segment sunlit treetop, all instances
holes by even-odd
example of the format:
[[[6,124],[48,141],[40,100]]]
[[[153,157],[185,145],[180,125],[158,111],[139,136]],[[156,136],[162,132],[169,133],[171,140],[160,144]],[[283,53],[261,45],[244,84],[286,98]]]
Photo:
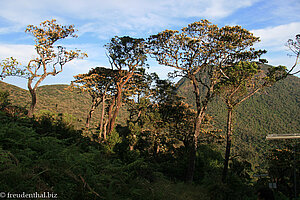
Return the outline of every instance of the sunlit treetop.
[[[257,59],[267,51],[263,50],[256,50],[252,47],[254,43],[259,42],[259,38],[254,36],[251,32],[239,26],[227,26],[220,28],[218,26],[211,23],[207,20],[200,20],[202,21],[192,23],[185,27],[181,31],[173,30],[166,30],[155,35],[150,36],[148,40],[148,52],[161,64],[176,68],[178,70],[184,75],[191,74],[196,75],[202,68],[209,66],[214,66],[221,70],[228,65],[232,65],[241,61],[251,61]]]
[[[117,37],[112,38],[110,43],[104,46],[106,47],[108,53],[108,57],[111,63],[111,67],[115,68],[116,69],[127,69],[128,71],[132,71],[136,69],[137,67],[141,67],[144,66],[147,59],[146,54],[144,48],[144,39],[138,38],[132,38],[128,36],[121,37],[115,36]]]
[[[0,62],[0,67],[2,70],[0,75],[0,79],[4,79],[7,76],[24,76],[26,73],[27,72],[23,69],[18,68],[19,65],[21,65],[15,58],[11,57],[5,59]]]
[[[77,37],[75,33],[76,30],[73,25],[65,26],[58,24],[55,19],[50,20],[43,21],[39,26],[29,25],[25,31],[33,36],[35,41],[35,48],[38,55],[39,56],[32,60],[28,64],[27,68],[31,75],[39,77],[37,70],[43,65],[43,74],[48,73],[52,75],[55,75],[62,71],[62,66],[68,62],[72,60],[77,58],[81,59],[88,56],[86,53],[82,53],[81,50],[75,49],[77,50],[68,50],[61,46],[54,46],[55,43],[60,40],[69,37]],[[46,66],[51,63],[53,68],[53,70],[47,72]],[[59,70],[56,69],[56,65],[60,66]]]

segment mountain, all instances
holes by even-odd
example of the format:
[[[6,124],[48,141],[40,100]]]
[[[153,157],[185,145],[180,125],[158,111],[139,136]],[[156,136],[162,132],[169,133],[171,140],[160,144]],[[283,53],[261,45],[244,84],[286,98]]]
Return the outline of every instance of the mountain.
[[[289,76],[289,77],[276,83],[276,84],[253,96],[238,106],[234,114],[234,119],[235,121],[234,128],[233,155],[241,155],[249,159],[263,159],[263,156],[272,142],[266,140],[265,138],[267,134],[276,134],[299,133],[300,129],[300,78],[293,76]],[[218,128],[226,130],[226,123],[227,111],[224,103],[220,98],[216,98],[209,104],[208,113],[213,117]],[[178,90],[178,94],[184,97],[186,102],[195,106],[193,88],[189,80],[183,77],[177,84]],[[258,155],[262,155],[260,158],[258,158]]]

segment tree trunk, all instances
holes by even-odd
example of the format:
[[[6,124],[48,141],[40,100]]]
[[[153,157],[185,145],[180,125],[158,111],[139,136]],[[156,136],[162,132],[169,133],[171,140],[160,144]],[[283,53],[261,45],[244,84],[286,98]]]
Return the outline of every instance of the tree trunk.
[[[222,182],[225,183],[227,178],[228,171],[228,167],[230,156],[231,143],[232,129],[232,109],[233,111],[232,107],[228,107],[227,127],[226,140],[226,148],[224,162],[224,166],[222,176]]]
[[[197,138],[194,134],[192,141],[192,145],[189,148],[189,155],[188,166],[186,174],[186,182],[188,183],[192,183],[194,175],[195,167],[196,158],[197,144]]]
[[[33,88],[32,87],[33,78],[34,80],[35,76],[30,77],[28,80],[27,86],[29,90],[31,97],[31,101],[32,99],[31,103],[28,113],[28,117],[33,117],[34,110],[37,102],[37,98],[36,93],[37,88],[42,81],[46,78],[47,74],[43,74],[35,84]]]
[[[202,106],[201,107],[201,102],[199,86],[195,76],[191,74],[190,80],[191,78],[194,87],[194,91],[196,99],[197,115],[195,119],[194,126],[194,131],[192,140],[192,144],[190,146],[189,156],[188,165],[186,176],[186,182],[188,183],[192,183],[195,169],[196,159],[196,154],[198,146],[198,136],[200,135],[201,125],[203,119],[207,108],[208,100],[208,95],[206,95],[206,99],[202,102]]]
[[[90,121],[92,117],[92,115],[97,107],[99,103],[98,104],[98,99],[96,98],[97,99],[93,99],[91,108],[88,114],[86,121],[86,130],[87,130],[89,129]]]
[[[29,118],[33,117],[34,110],[36,105],[37,100],[36,95],[36,91],[34,90],[30,90],[31,99],[31,103],[28,113],[28,117],[31,117]]]
[[[105,95],[106,97],[105,93],[102,97],[102,109],[101,113],[100,126],[100,132],[98,137],[101,138],[101,135],[103,131],[103,136],[105,136],[104,140],[105,138],[106,140],[106,130],[104,134],[103,130],[104,122],[105,108]]]
[[[109,122],[108,132],[106,133],[110,134],[112,131],[114,127],[117,116],[119,112],[120,106],[121,108],[122,100],[122,89],[120,88],[119,87],[118,92],[116,98],[116,103],[115,108],[113,112],[113,115],[110,121]]]
[[[108,121],[107,119],[103,127],[103,137],[105,141],[107,137],[107,127]]]
[[[134,150],[134,146],[133,145],[129,145],[130,151],[133,151]]]
[[[204,105],[200,110],[200,112],[198,116],[196,117],[194,126],[195,128],[193,129],[195,129],[193,134],[192,143],[190,147],[189,155],[188,166],[186,177],[186,182],[188,183],[192,183],[195,169],[196,159],[196,154],[198,146],[198,138],[200,134],[201,128],[201,124],[205,114],[206,108],[207,110],[207,105]]]
[[[32,88],[31,83],[32,85],[33,78],[29,78],[28,81],[28,89],[30,93],[31,97],[31,102],[30,107],[28,113],[28,117],[32,118],[33,117],[34,109],[36,105],[37,100],[36,95],[36,87]]]

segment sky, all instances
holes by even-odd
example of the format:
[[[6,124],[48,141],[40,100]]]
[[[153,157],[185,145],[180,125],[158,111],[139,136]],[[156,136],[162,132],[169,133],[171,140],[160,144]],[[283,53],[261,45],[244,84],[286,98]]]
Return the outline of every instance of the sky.
[[[113,36],[129,36],[137,38],[146,38],[167,29],[179,30],[189,24],[202,19],[206,19],[220,27],[227,25],[239,25],[252,32],[261,39],[260,43],[255,44],[255,48],[268,50],[264,57],[273,66],[284,65],[289,68],[294,64],[295,58],[287,55],[291,53],[285,45],[288,39],[295,39],[295,35],[300,33],[300,0],[294,0],[178,0],[55,0],[0,0],[0,60],[13,56],[24,65],[35,56],[34,39],[31,35],[24,32],[28,24],[39,25],[42,21],[54,19],[61,25],[74,25],[77,30],[78,38],[68,38],[58,43],[68,49],[79,49],[88,54],[88,58],[81,60],[75,60],[65,65],[63,72],[54,77],[47,77],[41,85],[52,84],[68,84],[74,80],[73,76],[82,73],[86,73],[92,68],[99,66],[109,66],[104,47]],[[155,61],[149,60],[149,72],[155,72],[164,80],[172,69],[167,67],[158,65]],[[26,79],[11,77],[3,80],[6,82],[26,89]]]

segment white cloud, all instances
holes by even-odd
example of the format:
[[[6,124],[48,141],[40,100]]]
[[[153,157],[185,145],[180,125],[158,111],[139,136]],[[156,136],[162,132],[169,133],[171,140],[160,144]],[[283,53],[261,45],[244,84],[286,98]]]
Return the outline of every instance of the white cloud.
[[[268,63],[275,66],[282,65],[286,66],[289,68],[294,65],[295,59],[295,57],[291,57],[287,55],[291,53],[285,45],[289,38],[294,40],[296,35],[300,33],[300,22],[292,22],[292,23],[280,25],[278,26],[269,27],[262,29],[253,30],[250,32],[253,32],[255,36],[259,36],[261,40],[262,41],[254,46],[257,48],[265,49],[269,52],[263,57],[265,58],[270,62]],[[298,64],[297,69],[299,70],[300,66]]]
[[[256,0],[246,0],[242,1],[236,0],[215,0],[211,1],[201,0],[191,0],[187,1],[177,0],[114,0],[107,1],[83,0],[79,0],[75,1],[71,0],[46,0],[42,1],[38,0],[11,0],[2,2],[0,13],[0,17],[15,24],[16,27],[25,26],[29,24],[37,24],[44,19],[58,18],[61,23],[80,23],[79,26],[88,29],[81,32],[94,32],[102,34],[106,32],[120,33],[121,30],[137,31],[139,30],[143,32],[153,28],[157,29],[182,23],[182,19],[191,17],[208,18],[212,19],[226,17],[238,9],[252,5]],[[21,29],[19,28],[10,30],[12,31]]]
[[[237,10],[241,8],[248,7],[258,1],[259,0],[246,0],[242,1],[230,0],[213,0],[211,1],[206,1],[210,3],[205,7],[202,14],[201,12],[197,15],[196,13],[193,15],[198,16],[203,16],[210,18],[221,18],[229,16],[231,14]],[[197,12],[197,11],[193,9],[193,10]],[[204,3],[205,1],[201,2]],[[199,8],[201,6],[200,4]]]
[[[0,59],[2,60],[9,57],[13,57],[23,64],[27,64],[28,61],[35,55],[34,46],[35,45],[25,45],[7,44],[1,44],[0,47]]]
[[[294,39],[296,34],[300,34],[300,22],[295,22],[287,24],[272,27],[268,27],[263,29],[252,30],[251,32],[253,32],[255,36],[256,36],[260,37],[261,41],[258,46],[262,48],[271,49],[269,50],[276,51],[284,50],[286,49],[285,44],[286,43],[288,39]]]
[[[299,9],[300,7],[300,1],[298,0],[284,0],[286,1],[278,0],[269,1],[269,3],[273,6],[271,7],[275,8],[269,11],[273,13],[272,14],[276,16],[283,21],[288,21],[292,20],[299,19],[300,15]]]

